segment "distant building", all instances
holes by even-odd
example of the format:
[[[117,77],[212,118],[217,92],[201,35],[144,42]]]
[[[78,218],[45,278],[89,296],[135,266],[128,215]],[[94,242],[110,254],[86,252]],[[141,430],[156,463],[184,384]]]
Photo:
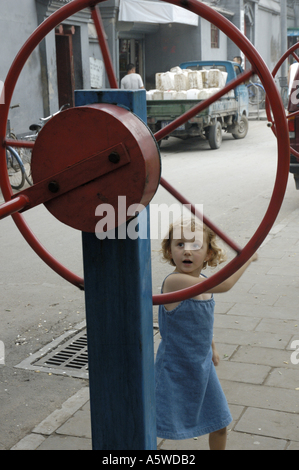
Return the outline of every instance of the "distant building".
[[[99,48],[94,26],[90,20],[90,10],[86,9],[69,18],[50,32],[33,53],[27,62],[19,79],[13,98],[12,105],[20,104],[19,108],[13,109],[10,113],[11,125],[15,133],[20,134],[28,133],[28,126],[40,118],[56,112],[64,104],[69,103],[74,106],[74,90],[85,88],[89,89],[93,86],[97,88],[104,86],[104,70],[101,52]],[[4,81],[10,66],[16,55],[30,35],[46,18],[71,0],[1,0],[0,19],[0,80]]]

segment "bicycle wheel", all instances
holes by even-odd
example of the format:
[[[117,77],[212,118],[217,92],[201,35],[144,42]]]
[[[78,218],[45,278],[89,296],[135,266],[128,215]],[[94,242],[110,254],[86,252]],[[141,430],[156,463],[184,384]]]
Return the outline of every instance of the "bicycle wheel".
[[[28,184],[31,186],[33,185],[33,182],[31,170],[31,164],[32,150],[30,149],[25,148],[21,148],[19,149],[20,153],[20,156],[24,166],[25,172],[25,178]]]
[[[249,101],[250,104],[253,105],[262,104],[265,99],[265,91],[262,85],[257,83],[253,84],[248,85]]]
[[[6,151],[6,155],[8,172],[9,179],[11,187],[16,190],[20,190],[24,186],[25,180],[25,170],[21,159],[16,151],[12,147],[7,147]]]

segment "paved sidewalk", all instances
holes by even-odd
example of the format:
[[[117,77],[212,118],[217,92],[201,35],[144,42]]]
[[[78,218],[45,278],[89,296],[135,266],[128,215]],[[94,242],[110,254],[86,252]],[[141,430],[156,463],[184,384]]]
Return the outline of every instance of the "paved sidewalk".
[[[291,358],[296,359],[296,352],[291,346],[294,341],[299,341],[299,209],[273,228],[259,252],[259,262],[253,264],[233,290],[216,298],[215,339],[222,361],[217,371],[230,406],[234,421],[229,427],[228,450],[299,450],[299,365],[293,364]],[[61,409],[56,411],[33,429],[31,433],[14,446],[12,450],[91,450],[91,438],[89,408],[89,388],[85,387],[64,403]],[[208,450],[208,441],[206,437],[181,441],[158,440],[158,448],[164,450]],[[159,332],[155,333],[155,347],[159,346]]]

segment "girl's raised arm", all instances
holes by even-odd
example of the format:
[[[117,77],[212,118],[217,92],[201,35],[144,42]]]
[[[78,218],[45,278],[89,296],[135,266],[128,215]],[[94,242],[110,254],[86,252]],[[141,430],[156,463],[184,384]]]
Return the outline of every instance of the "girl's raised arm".
[[[233,288],[234,286],[245,272],[252,262],[254,262],[258,260],[258,255],[259,254],[255,253],[252,258],[251,258],[237,271],[230,277],[222,283],[209,291],[209,293],[214,293],[214,294],[227,292]]]
[[[169,276],[166,280],[164,286],[163,293],[168,293],[173,292],[178,290],[182,290],[187,288],[198,284],[204,282],[205,278],[199,278],[184,274],[177,273],[177,274]],[[253,262],[258,260],[257,252],[251,259],[244,264],[241,268],[225,281],[219,285],[213,288],[205,293],[212,294],[225,293],[232,289],[250,265]]]

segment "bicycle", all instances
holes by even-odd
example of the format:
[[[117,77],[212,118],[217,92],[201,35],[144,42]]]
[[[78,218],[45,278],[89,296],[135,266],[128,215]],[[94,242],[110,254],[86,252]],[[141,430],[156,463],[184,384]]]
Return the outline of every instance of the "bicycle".
[[[9,179],[12,189],[19,190],[24,186],[26,178],[26,172],[22,161],[19,155],[13,148],[8,146],[6,149],[6,160]]]
[[[265,100],[266,95],[265,90],[262,84],[257,82],[258,83],[254,83],[250,81],[247,85],[249,97],[249,103],[252,105],[258,105],[262,104]]]
[[[20,190],[24,185],[26,180],[30,186],[32,183],[27,176],[25,167],[23,162],[22,157],[15,149],[10,146],[6,147],[6,160],[9,179],[12,189],[16,190]],[[16,136],[11,130],[10,123],[10,119],[7,122],[7,137],[14,140],[18,140]],[[9,109],[13,109],[19,107],[19,105],[14,105]]]
[[[36,140],[38,134],[42,128],[50,119],[60,113],[65,109],[69,108],[70,106],[70,104],[68,103],[63,105],[62,105],[58,112],[55,113],[45,118],[40,118],[40,124],[34,124],[30,125],[29,130],[30,130],[36,133],[29,136],[27,136],[29,140],[30,137],[32,141],[35,140]]]

